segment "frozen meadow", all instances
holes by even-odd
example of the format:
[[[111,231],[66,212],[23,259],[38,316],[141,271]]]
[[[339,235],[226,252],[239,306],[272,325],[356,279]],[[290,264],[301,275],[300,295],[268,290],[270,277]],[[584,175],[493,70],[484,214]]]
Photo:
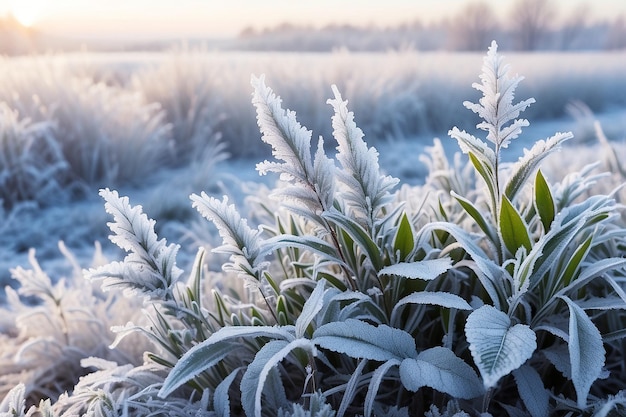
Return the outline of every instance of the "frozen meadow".
[[[119,255],[107,240],[106,216],[96,192],[100,187],[116,187],[144,206],[163,235],[184,245],[182,260],[192,261],[198,243],[211,246],[216,240],[189,208],[189,194],[202,191],[241,199],[241,188],[266,181],[253,167],[270,153],[261,141],[251,100],[250,75],[264,73],[287,107],[297,112],[299,121],[329,143],[331,107],[318,105],[331,96],[330,86],[335,83],[350,104],[369,144],[379,149],[382,169],[409,184],[421,184],[428,170],[419,158],[438,136],[447,150],[457,149],[446,133],[454,125],[473,132],[478,121],[461,104],[478,96],[471,86],[482,59],[481,53],[445,53],[405,51],[382,53],[222,53],[181,48],[168,53],[64,54],[0,59],[0,111],[3,133],[0,179],[3,219],[0,225],[0,284],[12,285],[9,268],[27,264],[28,250],[33,247],[41,264],[64,271],[69,266],[56,245],[62,240],[80,259],[91,259],[96,240],[111,257]],[[556,131],[574,131],[575,137],[552,162],[555,178],[572,168],[603,159],[593,122],[597,119],[623,161],[626,130],[626,53],[510,53],[505,54],[514,69],[526,78],[516,93],[521,97],[533,97],[538,101],[525,112],[532,124],[514,146],[523,147]]]
[[[0,210],[0,284],[9,285],[0,297],[0,412],[29,416],[37,412],[47,415],[167,415],[406,416],[512,415],[607,415],[626,406],[623,368],[625,281],[626,82],[624,54],[509,54],[504,62],[494,41],[486,55],[395,52],[380,54],[236,54],[181,50],[159,55],[56,55],[2,60],[0,68]]]

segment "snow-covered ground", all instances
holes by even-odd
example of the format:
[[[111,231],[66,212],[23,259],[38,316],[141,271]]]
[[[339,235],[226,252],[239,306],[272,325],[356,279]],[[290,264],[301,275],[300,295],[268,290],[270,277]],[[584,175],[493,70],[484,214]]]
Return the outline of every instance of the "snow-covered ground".
[[[106,256],[112,260],[121,259],[122,253],[107,240],[109,216],[104,211],[103,203],[95,188],[87,199],[42,209],[26,203],[12,212],[4,214],[4,222],[0,224],[0,287],[11,284],[10,269],[19,265],[27,268],[29,248],[34,248],[39,262],[54,280],[70,270],[70,265],[60,252],[58,242],[63,241],[83,267],[89,267],[95,249],[94,242],[99,241]],[[147,183],[139,187],[118,189],[121,195],[129,195],[132,205],[141,204],[148,216],[157,220],[157,234],[182,246],[178,260],[181,267],[188,268],[199,243],[216,236],[211,226],[192,209],[189,194],[202,191],[219,196],[227,194],[238,204],[242,204],[247,188],[254,188],[255,183],[270,183],[276,179],[272,176],[260,177],[254,168],[259,159],[231,159],[223,162],[209,172],[202,172],[195,166],[165,170]],[[576,137],[567,143],[561,152],[548,161],[555,173],[566,173],[598,159],[597,143],[593,136],[593,119],[599,120],[606,134],[615,144],[622,161],[626,161],[626,108],[615,108],[586,119],[568,117],[535,123],[524,129],[523,136],[514,141],[503,156],[513,161],[523,154],[523,148],[528,147],[537,140],[546,138],[559,131],[573,131]],[[433,136],[389,140],[377,144],[382,169],[410,185],[421,183],[427,174],[426,167],[418,160],[426,147],[433,144]],[[450,155],[458,150],[457,143],[443,132],[439,137]],[[5,292],[0,291],[0,303]]]

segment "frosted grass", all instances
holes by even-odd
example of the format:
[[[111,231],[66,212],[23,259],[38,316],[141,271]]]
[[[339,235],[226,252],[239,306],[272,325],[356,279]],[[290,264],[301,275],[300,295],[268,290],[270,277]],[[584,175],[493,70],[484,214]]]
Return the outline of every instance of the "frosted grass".
[[[180,258],[192,261],[197,244],[209,244],[212,238],[202,227],[192,224],[197,220],[187,201],[190,194],[207,191],[219,196],[229,193],[235,202],[241,198],[241,183],[261,181],[252,167],[268,154],[260,139],[250,98],[249,74],[263,74],[315,135],[323,135],[327,144],[332,144],[331,106],[318,106],[332,96],[331,85],[336,83],[367,140],[379,150],[382,170],[411,184],[421,184],[427,169],[418,159],[426,147],[432,145],[434,137],[440,137],[446,150],[454,149],[454,143],[445,133],[453,124],[471,130],[478,121],[461,106],[464,100],[473,100],[478,93],[470,87],[482,62],[482,54],[403,51],[384,53],[354,53],[339,51],[332,53],[223,53],[180,49],[169,53],[115,54],[61,54],[36,57],[0,58],[0,100],[17,111],[18,119],[55,124],[59,149],[70,144],[60,132],[77,131],[76,126],[93,126],[92,132],[99,131],[92,119],[97,114],[100,123],[122,129],[124,122],[136,116],[135,129],[145,126],[143,148],[150,157],[137,164],[135,157],[123,158],[130,167],[116,171],[135,180],[126,183],[121,176],[119,189],[151,209],[161,235],[184,244]],[[525,113],[533,122],[520,139],[518,147],[536,141],[557,130],[573,130],[576,136],[561,153],[552,158],[550,174],[554,179],[589,162],[604,161],[602,148],[595,144],[594,114],[581,112],[576,120],[567,112],[572,99],[580,101],[596,113],[622,160],[626,159],[626,96],[620,93],[626,90],[626,53],[523,53],[503,52],[513,69],[527,78],[518,91],[520,97],[534,96],[538,101]],[[94,240],[107,240],[96,184],[79,188],[88,201],[75,203],[76,185],[63,187],[69,194],[58,200],[68,202],[42,211],[40,202],[22,201],[17,210],[6,212],[0,225],[1,237],[0,286],[10,282],[8,268],[26,263],[27,248],[36,246],[41,263],[56,264],[58,240],[63,239],[72,249],[89,257]],[[112,152],[96,152],[119,144],[118,154],[128,156],[130,136],[120,134],[118,140],[110,140],[115,131],[108,129],[109,135],[94,134],[80,139],[88,146],[74,167],[90,167],[89,158],[110,157]],[[78,106],[89,94],[81,96],[80,88],[66,89],[65,85],[86,85],[100,99],[100,105]],[[123,102],[130,115],[98,110],[107,107],[107,97],[110,105]],[[224,162],[217,140],[218,136],[236,158]],[[593,151],[579,153],[577,146],[594,146]],[[152,137],[161,145],[160,152],[155,152]],[[102,173],[104,181],[114,178],[114,173]]]

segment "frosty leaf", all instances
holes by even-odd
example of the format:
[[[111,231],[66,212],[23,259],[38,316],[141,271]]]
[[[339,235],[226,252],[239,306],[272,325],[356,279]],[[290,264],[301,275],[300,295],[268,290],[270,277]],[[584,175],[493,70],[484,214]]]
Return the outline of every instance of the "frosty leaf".
[[[142,206],[130,206],[128,197],[119,197],[118,192],[104,189],[99,192],[106,202],[105,207],[106,211],[113,216],[114,222],[108,224],[114,235],[109,237],[111,241],[129,253],[122,263],[113,263],[94,269],[89,269],[89,276],[93,279],[105,279],[105,287],[120,287],[141,292],[150,298],[161,299],[171,297],[171,289],[181,276],[183,271],[176,266],[176,256],[180,245],[168,244],[164,239],[159,240],[154,230],[155,221],[148,218],[142,211]]]
[[[575,388],[579,407],[586,408],[590,388],[593,383],[601,374],[605,361],[605,352],[600,332],[584,311],[570,299],[562,295],[561,299],[567,303],[570,312],[569,325],[569,335],[568,348],[571,367],[571,378]]]
[[[456,126],[448,132],[448,135],[457,140],[458,143],[461,150],[464,154],[474,154],[485,166],[492,167],[496,166],[496,155],[492,149],[484,142],[465,131],[460,131]]]
[[[474,311],[468,317],[465,328],[466,338],[470,345],[470,351],[475,362],[481,373],[484,385],[486,389],[494,387],[500,378],[518,368],[531,357],[537,347],[535,332],[526,325],[518,324],[512,326],[508,315],[491,306],[485,305]]]
[[[411,279],[419,279],[429,281],[435,279],[452,267],[452,262],[450,258],[441,258],[439,259],[434,259],[408,263],[400,263],[388,266],[379,271],[379,275],[396,275]]]
[[[547,416],[549,411],[549,392],[545,389],[541,377],[535,369],[528,365],[525,365],[513,371],[513,375],[517,384],[519,394],[521,398],[532,417],[540,417]]]
[[[375,370],[371,377],[366,396],[364,403],[364,408],[365,416],[368,417],[372,415],[373,405],[374,407],[374,401],[383,378],[390,368],[395,366],[399,366],[401,362],[395,359],[393,359],[385,362]]]
[[[618,415],[623,414],[626,410],[626,391],[622,390],[615,395],[609,395],[607,398],[595,405],[594,410],[593,417],[609,417]]]
[[[264,253],[269,253],[278,249],[285,248],[298,248],[311,251],[327,259],[339,264],[345,263],[340,259],[336,248],[327,242],[317,237],[308,235],[294,236],[284,234],[286,235],[280,235],[264,240],[262,251]]]
[[[334,161],[326,156],[324,148],[324,142],[321,136],[318,141],[318,146],[313,163],[314,173],[313,177],[315,182],[314,183],[315,192],[323,208],[327,210],[333,206],[335,195],[335,166]]]
[[[366,222],[367,229],[371,231],[378,214],[385,204],[389,203],[391,199],[389,192],[399,181],[395,178],[381,175],[378,160],[378,154],[375,148],[368,148],[363,139],[363,131],[356,126],[354,119],[354,114],[347,109],[347,101],[343,101],[338,89],[334,84],[332,88],[335,98],[327,101],[333,108],[335,113],[332,118],[333,134],[338,144],[336,158],[341,164],[343,169],[338,172],[338,178],[345,185],[342,194],[347,203],[353,208],[355,217]]]
[[[537,141],[530,150],[524,149],[524,156],[519,158],[518,162],[513,165],[510,177],[505,187],[505,195],[512,201],[516,198],[517,194],[526,183],[530,177],[545,159],[549,155],[559,149],[561,144],[574,136],[571,132],[561,133],[559,132],[548,139]]]
[[[205,342],[196,346],[190,350],[178,360],[175,366],[170,372],[159,392],[159,397],[164,398],[168,396],[176,389],[188,381],[197,376],[204,371],[214,366],[227,356],[233,349],[231,344],[227,342],[221,342],[217,343],[212,343],[209,348]]]
[[[256,107],[258,124],[262,134],[262,141],[272,146],[272,153],[275,159],[282,162],[270,162],[266,161],[257,165],[257,169],[262,175],[270,171],[279,173],[282,179],[295,185],[300,189],[287,188],[291,191],[278,194],[284,199],[292,201],[300,213],[317,222],[322,221],[319,217],[320,213],[331,208],[334,200],[334,163],[325,156],[322,143],[318,143],[318,149],[314,161],[311,154],[311,132],[307,130],[297,122],[295,112],[282,110],[281,99],[275,95],[271,88],[267,87],[263,75],[259,78],[252,77],[251,83],[254,88],[252,103]]]
[[[262,134],[262,141],[272,146],[273,156],[284,163],[267,163],[259,164],[259,171],[263,174],[268,171],[275,171],[282,174],[287,174],[298,182],[307,183],[313,172],[310,144],[311,140],[311,132],[307,130],[297,122],[295,112],[283,110],[281,106],[282,100],[274,94],[271,88],[265,86],[265,79],[263,75],[259,78],[252,77],[251,83],[254,88],[252,103],[256,107],[258,124]]]
[[[386,361],[394,359],[400,360],[417,356],[414,339],[407,333],[401,330],[384,325],[375,326],[355,319],[349,319],[343,322],[335,322],[326,324],[318,328],[313,335],[313,342],[320,347],[350,356],[354,358],[361,358],[379,361]]]
[[[230,417],[230,407],[229,394],[228,394],[230,387],[237,376],[241,368],[237,368],[230,374],[216,387],[214,395],[214,403],[213,408],[217,416],[218,417]]]
[[[259,237],[259,231],[249,227],[246,220],[241,217],[234,205],[228,205],[228,198],[224,197],[222,201],[209,196],[203,191],[200,196],[194,194],[190,197],[193,202],[192,206],[198,210],[200,214],[214,224],[223,240],[223,245],[214,251],[230,254],[232,263],[222,266],[227,270],[233,270],[244,275],[251,275],[258,280],[266,266],[261,253],[262,241]]]
[[[466,265],[471,268],[475,272],[494,304],[498,305],[500,301],[500,295],[505,293],[501,279],[503,272],[502,268],[493,262],[485,252],[475,241],[472,235],[456,224],[445,222],[435,222],[427,225],[420,230],[417,241],[419,245],[423,245],[425,240],[430,238],[430,234],[435,231],[439,230],[447,232],[455,238],[459,244],[472,258],[472,263],[461,261],[455,266]]]
[[[303,337],[309,324],[314,320],[316,316],[321,310],[324,304],[324,296],[326,293],[324,289],[326,282],[323,278],[317,284],[314,290],[304,305],[301,313],[297,319],[295,325],[295,332],[296,338]]]
[[[20,383],[12,389],[9,392],[5,397],[0,404],[0,414],[8,416],[20,416],[24,415],[25,409],[25,385],[22,383]]]
[[[359,363],[354,371],[345,385],[345,391],[338,410],[337,411],[337,417],[344,417],[345,414],[348,407],[353,400],[357,391],[359,382],[360,382],[363,370],[368,363],[368,359],[361,359]]]
[[[256,355],[252,363],[249,364],[241,382],[241,398],[243,407],[247,416],[261,417],[261,402],[263,390],[270,371],[290,353],[295,349],[301,348],[315,356],[316,352],[315,348],[309,339],[297,339],[290,342],[283,340],[277,340],[271,341],[264,345]]]
[[[171,394],[174,390],[189,380],[195,377],[207,369],[215,365],[233,351],[233,346],[229,339],[265,337],[287,340],[294,340],[293,334],[285,328],[266,326],[230,326],[224,327],[212,334],[209,338],[192,348],[181,357],[169,374],[159,392],[159,397],[164,398]]]
[[[440,292],[419,291],[421,292],[415,292],[399,300],[395,305],[392,313],[392,317],[395,317],[399,308],[407,304],[422,304],[435,305],[447,308],[453,308],[461,310],[472,310],[472,307],[462,298],[454,294],[438,291]]]
[[[424,385],[457,398],[469,399],[477,397],[484,393],[480,380],[472,368],[449,349],[441,347],[435,347],[422,352],[415,358],[408,358],[403,360],[400,366],[400,379],[407,390],[415,392]]]
[[[548,233],[540,238],[534,245],[528,256],[537,258],[531,277],[531,287],[538,285],[546,272],[562,259],[563,254],[575,237],[581,233],[588,225],[608,219],[610,213],[614,208],[614,201],[604,196],[594,196],[578,204],[569,206],[561,211],[555,218]],[[592,271],[600,265],[604,266],[605,259],[601,259],[594,265],[584,270],[580,277],[570,284],[570,287],[582,285],[595,277],[594,275],[585,275],[588,269]]]

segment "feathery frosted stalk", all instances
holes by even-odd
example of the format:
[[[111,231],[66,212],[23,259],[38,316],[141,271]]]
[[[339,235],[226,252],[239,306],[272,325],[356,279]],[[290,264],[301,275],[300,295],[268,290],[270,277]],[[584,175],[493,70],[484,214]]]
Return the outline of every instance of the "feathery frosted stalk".
[[[202,192],[200,196],[194,194],[189,197],[193,202],[192,206],[197,209],[200,214],[215,225],[223,241],[223,245],[213,250],[215,252],[229,254],[231,262],[223,264],[222,269],[226,271],[233,271],[249,281],[258,289],[274,319],[278,321],[274,311],[273,304],[270,299],[273,292],[272,288],[264,277],[264,273],[269,266],[269,262],[265,261],[261,248],[260,230],[254,230],[248,226],[247,220],[242,218],[234,205],[229,205],[226,195],[221,201]]]
[[[332,119],[333,135],[338,143],[337,149],[338,153],[336,157],[339,161],[343,169],[337,172],[338,179],[346,186],[342,189],[342,195],[353,210],[357,219],[365,223],[369,230],[373,231],[374,224],[382,208],[391,201],[392,197],[389,192],[399,181],[395,178],[381,175],[378,160],[378,151],[374,148],[368,148],[363,138],[364,134],[354,121],[354,114],[348,110],[347,105],[348,101],[344,101],[337,87],[333,84],[332,88],[335,98],[327,101],[333,108],[335,113]]]
[[[324,221],[320,217],[321,212],[329,210],[332,206],[334,199],[334,164],[323,152],[322,140],[318,141],[318,150],[313,161],[311,153],[311,133],[297,122],[295,112],[282,110],[280,97],[277,97],[271,89],[265,85],[264,76],[259,78],[253,77],[251,83],[254,88],[252,102],[257,112],[257,120],[264,142],[272,146],[272,153],[275,159],[282,162],[273,162],[265,161],[257,165],[257,169],[261,175],[271,172],[279,173],[282,180],[287,181],[293,184],[276,190],[274,194],[288,202],[287,207],[297,213],[305,216],[323,225]]]
[[[497,54],[497,43],[493,41],[485,58],[480,77],[482,83],[472,83],[473,87],[484,94],[478,104],[465,101],[464,106],[478,114],[484,120],[476,127],[488,132],[487,139],[496,145],[496,155],[500,148],[506,148],[511,140],[519,136],[522,127],[528,126],[529,122],[525,119],[514,120],[509,126],[504,125],[514,119],[531,104],[536,101],[531,98],[513,105],[514,93],[517,86],[525,77],[517,75],[513,77],[508,77],[509,65],[502,63],[504,57]]]
[[[229,205],[227,196],[221,201],[202,192],[200,196],[194,194],[190,197],[193,202],[192,206],[197,209],[200,214],[215,225],[223,241],[223,245],[213,250],[215,252],[229,254],[231,262],[223,265],[224,271],[233,271],[246,276],[254,278],[258,281],[262,280],[263,271],[267,270],[268,262],[264,261],[264,257],[261,252],[261,240],[259,236],[259,230],[254,230],[248,226],[247,221],[240,216],[234,205]]]
[[[129,253],[122,262],[116,262],[94,269],[90,269],[88,275],[93,279],[104,279],[103,289],[118,287],[124,288],[126,293],[137,293],[145,295],[150,299],[162,299],[166,300],[172,298],[172,288],[181,276],[182,272],[176,265],[176,255],[180,245],[168,244],[164,238],[159,240],[154,230],[155,221],[147,217],[142,211],[142,206],[130,206],[128,197],[119,197],[118,192],[104,189],[99,192],[106,202],[105,206],[106,212],[113,215],[114,221],[107,224],[114,234],[108,237],[112,242]]]
[[[455,127],[448,132],[451,137],[457,140],[462,151],[473,156],[474,164],[487,184],[491,201],[491,213],[494,219],[498,218],[499,208],[501,197],[501,189],[499,167],[501,149],[506,148],[511,141],[520,135],[522,127],[528,126],[529,122],[525,119],[515,119],[530,105],[536,101],[532,98],[513,104],[515,88],[524,77],[517,75],[509,78],[509,64],[503,64],[503,57],[497,54],[497,43],[493,41],[484,60],[480,77],[482,83],[473,83],[472,87],[483,93],[478,103],[464,102],[464,106],[476,113],[484,120],[475,127],[488,132],[486,139],[495,145],[493,151],[486,143],[470,134]]]

